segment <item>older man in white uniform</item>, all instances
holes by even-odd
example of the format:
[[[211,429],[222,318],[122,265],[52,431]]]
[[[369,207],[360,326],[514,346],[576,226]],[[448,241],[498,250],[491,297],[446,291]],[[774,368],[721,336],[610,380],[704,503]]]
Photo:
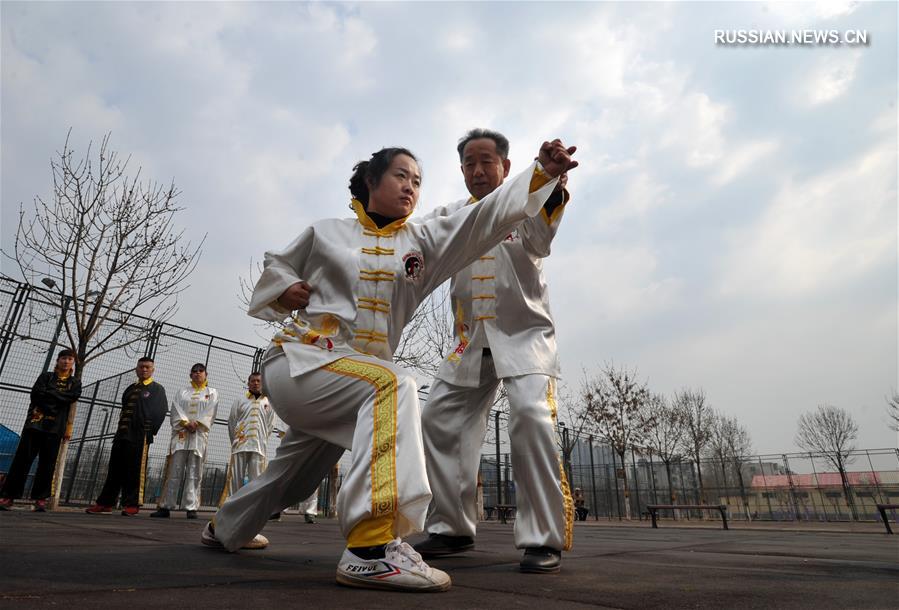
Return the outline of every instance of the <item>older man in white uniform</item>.
[[[231,443],[231,456],[226,484],[219,504],[223,503],[228,496],[234,493],[244,485],[261,474],[266,467],[268,438],[274,431],[274,411],[267,398],[262,392],[262,377],[260,372],[252,372],[248,378],[247,383],[248,390],[245,395],[235,400],[229,414],[228,425],[229,436]]]
[[[514,530],[516,547],[525,551],[519,567],[523,572],[555,572],[560,569],[561,553],[572,545],[573,506],[566,477],[559,459],[555,435],[556,406],[555,390],[560,371],[554,330],[541,260],[549,254],[568,196],[563,178],[539,215],[526,220],[501,243],[452,278],[451,293],[454,315],[454,348],[439,368],[422,416],[428,475],[433,495],[427,522],[428,539],[414,546],[424,557],[437,557],[467,551],[475,546],[478,461],[489,414],[501,380],[507,392],[510,406],[509,430],[513,470],[515,474],[517,513]],[[496,132],[475,128],[461,140],[458,147],[463,175],[471,197],[434,211],[433,215],[446,215],[477,202],[502,184],[510,169],[507,138]]]
[[[191,386],[181,390],[171,404],[170,417],[172,432],[163,489],[158,508],[150,517],[169,518],[171,510],[177,508],[179,487],[184,480],[184,491],[181,503],[188,519],[195,519],[200,505],[200,488],[203,468],[208,442],[208,436],[214,420],[218,403],[218,395],[216,389],[208,387],[206,367],[201,362],[192,366],[190,374]]]

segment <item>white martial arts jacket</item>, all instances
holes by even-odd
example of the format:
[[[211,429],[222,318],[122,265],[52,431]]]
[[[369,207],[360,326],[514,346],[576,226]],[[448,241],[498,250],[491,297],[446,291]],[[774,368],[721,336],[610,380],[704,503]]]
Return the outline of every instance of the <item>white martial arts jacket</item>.
[[[172,432],[169,453],[173,454],[179,450],[189,450],[204,460],[208,442],[208,436],[215,417],[218,401],[217,391],[207,386],[198,389],[191,386],[180,391],[171,403],[170,418]],[[192,433],[184,427],[190,421],[196,421],[199,425],[196,431]]]
[[[404,329],[420,302],[437,287],[495,245],[527,217],[537,215],[558,181],[549,178],[535,162],[515,178],[507,181],[475,206],[468,206],[449,216],[435,217],[423,222],[407,222],[404,217],[380,229],[365,213],[360,202],[353,202],[358,218],[322,220],[310,226],[284,250],[265,254],[264,270],[255,286],[248,313],[260,319],[279,321],[287,319],[283,330],[274,336],[273,345],[282,347],[294,377],[345,357],[363,352],[390,361]],[[313,287],[307,307],[291,315],[276,302],[279,296],[291,285],[304,279]]]
[[[557,231],[569,194],[563,191],[563,201],[549,216],[543,208],[537,216],[528,219],[510,232],[502,242],[472,264],[453,276],[451,284],[451,297],[454,320],[454,347],[441,364],[436,376],[446,382],[465,387],[479,386],[483,348],[490,348],[497,376],[501,378],[536,373],[559,378],[560,368],[553,320],[551,315],[542,259],[550,255],[551,243]],[[425,218],[448,215],[468,205],[480,205],[473,199],[461,200],[430,212]]]
[[[274,412],[266,396],[261,394],[257,399],[248,391],[245,396],[236,400],[229,415],[228,428],[232,453],[247,452],[252,452],[267,456],[267,441],[274,429]]]

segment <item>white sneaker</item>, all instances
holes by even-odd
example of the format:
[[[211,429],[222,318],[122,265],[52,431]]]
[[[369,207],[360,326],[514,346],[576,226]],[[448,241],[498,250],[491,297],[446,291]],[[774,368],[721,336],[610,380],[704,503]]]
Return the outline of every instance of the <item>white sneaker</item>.
[[[347,549],[345,550],[337,568],[336,580],[340,584],[354,587],[422,592],[447,591],[452,583],[449,575],[442,571],[428,566],[411,546],[398,538],[387,544],[384,559],[363,560]]]
[[[217,548],[224,548],[223,544],[215,537],[212,522],[208,522],[203,531],[201,537],[201,541],[204,545]],[[268,538],[258,533],[253,539],[242,547],[244,549],[263,549],[267,547],[269,543]]]

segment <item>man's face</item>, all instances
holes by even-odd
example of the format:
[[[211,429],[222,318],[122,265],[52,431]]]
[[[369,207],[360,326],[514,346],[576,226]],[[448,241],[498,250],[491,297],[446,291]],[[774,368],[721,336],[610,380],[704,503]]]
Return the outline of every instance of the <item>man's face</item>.
[[[262,380],[261,375],[254,375],[249,377],[248,382],[248,387],[249,391],[257,394],[261,392],[262,384]]]
[[[205,382],[207,378],[207,374],[205,370],[197,369],[192,369],[190,373],[190,377],[192,382],[197,385],[200,385]]]
[[[502,159],[497,152],[496,144],[492,139],[486,138],[470,140],[464,147],[461,162],[461,167],[467,189],[471,195],[480,200],[497,188],[508,175],[511,163],[508,159]]]
[[[55,369],[57,373],[62,373],[64,374],[71,373],[74,367],[75,360],[74,356],[66,355],[65,356],[61,356],[57,358]]]
[[[152,377],[155,369],[155,366],[153,362],[143,361],[145,362],[138,362],[136,369],[136,373],[139,380],[144,381]]]
[[[369,198],[368,211],[379,214],[388,218],[400,218],[411,214],[417,203],[420,194],[421,176],[417,162],[409,156],[402,154],[397,154],[393,159],[389,168],[381,178],[377,186],[369,188]]]

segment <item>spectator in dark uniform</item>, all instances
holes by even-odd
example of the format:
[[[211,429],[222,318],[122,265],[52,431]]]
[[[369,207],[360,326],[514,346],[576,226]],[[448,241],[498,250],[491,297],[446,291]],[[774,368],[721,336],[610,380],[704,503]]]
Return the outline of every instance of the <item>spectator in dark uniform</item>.
[[[95,504],[85,511],[90,514],[108,513],[112,512],[121,491],[122,515],[129,516],[138,514],[142,501],[148,449],[166,416],[167,400],[164,387],[153,381],[152,376],[155,368],[154,361],[147,356],[138,360],[136,371],[138,380],[126,388],[122,396],[122,409],[111,452],[107,477],[103,488]]]
[[[13,504],[14,499],[21,498],[29,470],[36,456],[38,463],[30,494],[36,512],[44,512],[51,492],[52,480],[61,439],[65,433],[71,404],[79,399],[82,390],[80,380],[73,375],[76,353],[69,349],[64,349],[59,353],[54,370],[42,373],[32,388],[29,408],[18,447],[0,495],[0,510],[8,510]]]

